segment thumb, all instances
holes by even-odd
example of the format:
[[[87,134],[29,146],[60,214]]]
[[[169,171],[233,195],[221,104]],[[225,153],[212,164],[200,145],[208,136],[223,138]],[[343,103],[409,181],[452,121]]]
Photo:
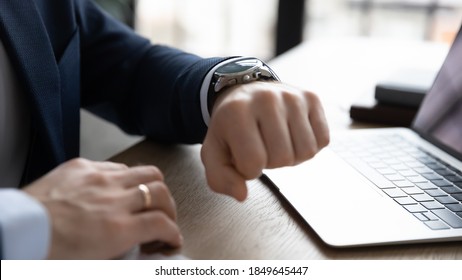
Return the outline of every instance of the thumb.
[[[205,168],[207,181],[212,190],[216,192],[232,196],[239,201],[245,200],[247,196],[247,188],[245,179],[236,169],[232,162],[232,157],[229,148],[226,144],[221,144],[215,136],[209,133],[204,141],[201,151],[201,158]]]

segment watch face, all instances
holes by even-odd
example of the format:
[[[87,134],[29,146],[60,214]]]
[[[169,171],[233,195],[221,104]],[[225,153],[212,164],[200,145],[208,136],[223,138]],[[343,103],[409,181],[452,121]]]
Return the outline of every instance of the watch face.
[[[222,66],[216,70],[216,73],[221,74],[235,74],[240,72],[244,72],[255,67],[260,65],[261,63],[259,60],[255,59],[242,59],[244,60],[240,60],[229,63]]]

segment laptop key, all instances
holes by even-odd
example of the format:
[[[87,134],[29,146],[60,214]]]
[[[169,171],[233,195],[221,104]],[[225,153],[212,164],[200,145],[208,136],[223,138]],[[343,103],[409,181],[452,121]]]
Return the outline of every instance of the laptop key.
[[[457,212],[456,214],[460,217],[462,218],[462,212]]]
[[[443,196],[439,197],[435,197],[435,201],[436,200],[442,204],[451,204],[458,203],[458,201],[456,199],[451,196]]]
[[[437,209],[444,209],[445,207],[441,204],[436,201],[432,201],[428,202],[422,202],[421,204],[426,208],[430,210]]]
[[[423,215],[429,219],[430,220],[439,220],[439,219],[436,215],[431,212],[425,212],[421,214]]]
[[[401,190],[397,188],[391,188],[393,189],[387,188],[389,189],[382,189],[386,194],[392,198],[403,197],[407,197],[407,195]]]
[[[431,167],[432,166],[433,166],[437,163],[435,159],[426,155],[419,155],[410,153],[411,155],[416,156],[418,160],[426,165],[430,168],[432,169],[436,169]]]
[[[445,176],[445,179],[449,181],[454,183],[457,182],[462,182],[462,176],[456,175],[448,175],[450,176]]]
[[[402,180],[400,181],[393,181],[393,185],[394,184],[399,187],[402,188],[410,187],[414,187],[414,184],[411,182],[406,180]]]
[[[368,164],[370,165],[370,166],[375,169],[382,168],[386,168],[389,166],[382,162],[373,162]]]
[[[452,186],[447,186],[449,187],[441,187],[442,190],[449,194],[455,194],[462,193],[462,190],[456,187]]]
[[[429,168],[424,166],[422,167],[417,167],[409,166],[412,167],[417,173],[421,174],[434,173],[434,171],[433,170]]]
[[[431,211],[442,220],[449,225],[454,228],[462,228],[462,219],[455,214],[450,211],[451,210],[445,209],[436,209]]]
[[[398,181],[406,179],[402,176],[398,174],[392,174],[390,175],[385,175],[385,178],[391,181]]]
[[[402,189],[405,193],[409,195],[422,194],[425,192],[423,191],[419,188],[415,187],[405,187],[407,188],[402,188]]]
[[[437,230],[450,229],[447,225],[440,221],[436,220],[437,221],[424,221],[424,225],[425,223],[429,228],[433,230]]]
[[[419,161],[407,161],[409,162],[405,162],[405,164],[412,168],[417,172],[419,173],[434,172]]]
[[[454,212],[462,212],[462,204],[458,203],[456,204],[446,204],[445,206],[450,210]]]
[[[424,191],[426,192],[426,193],[433,197],[443,196],[447,196],[447,193],[439,189],[429,189]]]
[[[451,196],[460,202],[462,202],[462,194],[451,194]]]
[[[410,169],[405,169],[401,170],[394,168],[394,169],[398,171],[402,176],[407,177],[417,176],[418,174],[418,173]]]
[[[441,179],[443,178],[439,175],[435,173],[425,173],[421,175],[428,180],[434,180]]]
[[[404,208],[410,212],[413,213],[423,212],[427,212],[428,210],[426,208],[419,204],[413,204],[409,205],[403,205]]]
[[[411,195],[412,198],[418,202],[433,201],[437,198],[434,198],[430,196],[429,195],[424,193],[425,194],[419,194]],[[457,203],[457,200],[456,201]]]
[[[417,204],[417,202],[415,200],[410,197],[397,197],[399,198],[394,198],[394,199],[398,204],[402,205],[406,205]]]
[[[390,155],[391,158],[384,159],[384,162],[389,165],[395,164],[399,164],[401,162],[395,158],[391,157],[391,155],[389,152],[388,155]]]
[[[429,217],[428,219],[424,214],[420,213],[413,213],[413,215],[421,221],[429,221]]]
[[[417,183],[421,183],[429,181],[425,178],[421,176],[414,176],[412,177],[407,177],[407,178],[410,182]]]
[[[425,182],[427,183],[416,183],[416,187],[417,185],[420,189],[424,190],[437,189],[437,187],[433,184],[429,182]]]
[[[380,168],[376,169],[376,171],[383,175],[387,175],[396,174],[396,171],[390,168]]]
[[[442,169],[438,170],[435,170],[437,173],[444,177],[447,176],[454,175],[454,173],[448,169]]]
[[[391,168],[398,171],[401,175],[405,176],[407,176],[402,173],[406,172],[413,172],[413,174],[417,174],[415,172],[406,165],[402,163],[398,163],[400,164],[396,164],[390,165],[390,169]]]
[[[440,180],[430,180],[431,182],[437,186],[441,187],[446,186],[451,186],[452,184],[452,183],[446,180],[442,179]]]
[[[445,166],[442,164],[437,162],[433,162],[431,163],[426,163],[426,166],[433,170],[436,170],[445,169]]]
[[[387,180],[374,169],[370,167],[365,163],[359,160],[350,159],[349,158],[348,163],[373,183],[379,188],[382,189],[391,188],[395,188],[395,186],[391,181]]]

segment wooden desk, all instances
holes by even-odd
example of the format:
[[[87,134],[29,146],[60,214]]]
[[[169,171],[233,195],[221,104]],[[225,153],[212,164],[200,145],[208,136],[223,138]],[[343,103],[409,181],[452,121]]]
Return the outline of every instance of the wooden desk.
[[[205,180],[203,167],[199,158],[200,145],[186,146],[164,146],[147,141],[143,141],[111,159],[128,165],[147,164],[157,165],[163,171],[167,182],[177,203],[179,218],[178,222],[185,238],[185,243],[180,253],[192,259],[462,259],[462,243],[426,244],[346,249],[337,249],[329,247],[322,242],[313,231],[276,192],[259,180],[249,182],[249,198],[243,203],[239,203],[228,197],[216,194],[209,190]],[[419,67],[439,67],[447,50],[447,46],[435,45],[423,45],[411,43],[404,47],[391,43],[362,40],[348,40],[339,42],[317,42],[303,45],[274,60],[271,64],[285,81],[317,92],[324,100],[331,129],[344,129],[352,127],[344,105],[372,85],[375,79],[395,65],[404,65],[412,59]]]

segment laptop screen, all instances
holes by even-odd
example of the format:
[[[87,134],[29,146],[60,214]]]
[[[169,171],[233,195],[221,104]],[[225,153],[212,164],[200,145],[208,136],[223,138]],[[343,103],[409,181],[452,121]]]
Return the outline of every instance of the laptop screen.
[[[413,127],[420,135],[449,152],[457,158],[462,160],[462,28],[461,28],[431,89],[424,100],[414,121]]]

